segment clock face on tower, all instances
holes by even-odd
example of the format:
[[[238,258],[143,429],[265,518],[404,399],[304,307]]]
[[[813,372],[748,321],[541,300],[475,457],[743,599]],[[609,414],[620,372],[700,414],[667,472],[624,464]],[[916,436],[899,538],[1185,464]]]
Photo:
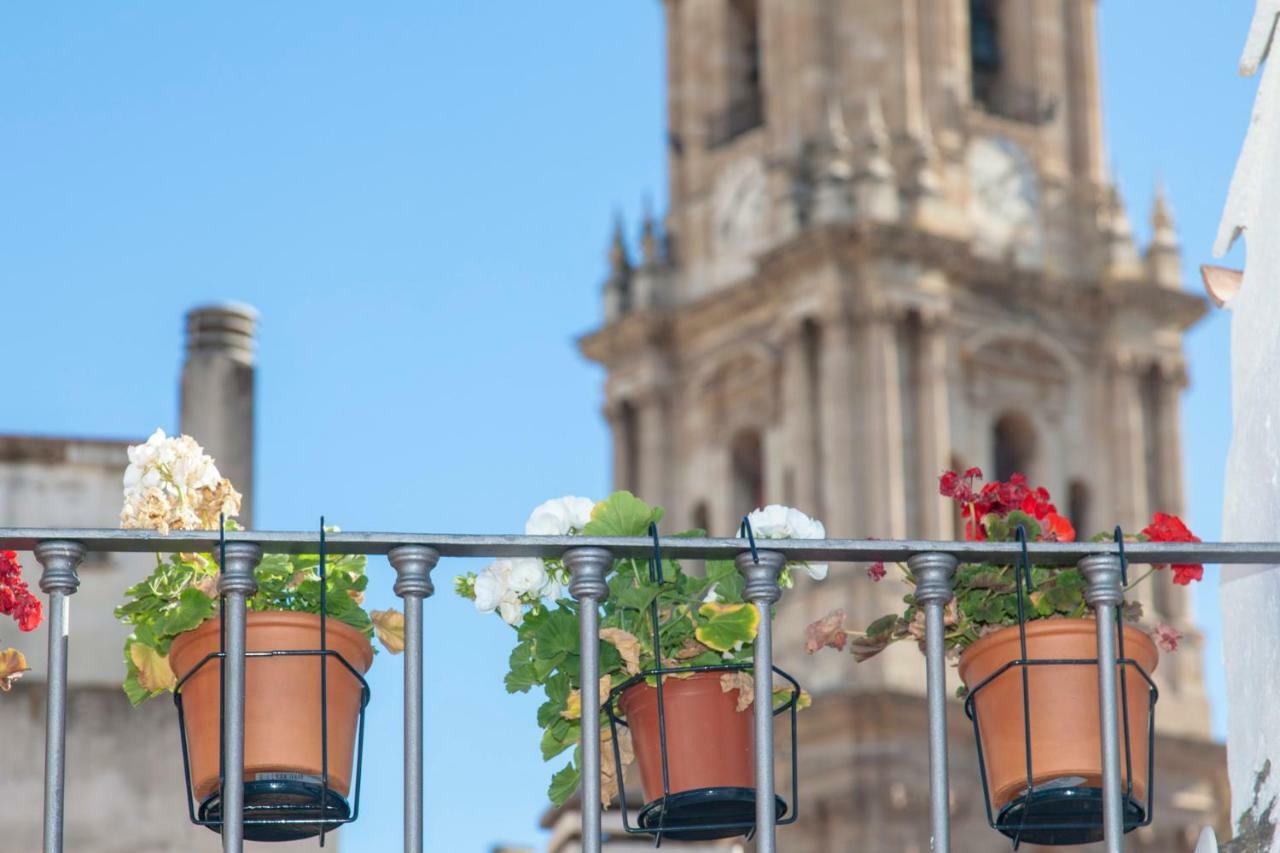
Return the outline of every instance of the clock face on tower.
[[[1031,160],[1015,142],[1003,136],[977,137],[970,144],[967,158],[971,192],[970,210],[974,227],[974,248],[979,254],[1002,257],[1012,254],[1021,260],[1032,262],[1039,260],[1042,240],[1039,211],[1040,199],[1038,175]]]
[[[752,272],[754,257],[765,244],[768,210],[767,176],[761,161],[755,158],[746,158],[729,165],[715,182],[711,197],[712,278],[717,286],[748,275]]]

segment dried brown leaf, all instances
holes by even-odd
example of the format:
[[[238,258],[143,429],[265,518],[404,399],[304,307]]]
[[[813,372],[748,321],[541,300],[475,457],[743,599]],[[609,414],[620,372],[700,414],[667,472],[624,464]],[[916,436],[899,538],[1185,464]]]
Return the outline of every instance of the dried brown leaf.
[[[806,630],[806,650],[809,654],[813,654],[825,647],[831,647],[842,651],[846,646],[849,636],[844,627],[846,613],[842,608],[832,611],[824,617],[810,624]]]
[[[754,681],[751,674],[743,671],[732,671],[723,673],[720,678],[722,692],[728,693],[734,690],[738,691],[736,710],[740,712],[750,707],[754,698]]]
[[[599,632],[600,639],[611,643],[622,656],[626,672],[630,675],[636,675],[641,671],[640,664],[640,655],[641,649],[639,639],[632,634],[620,628],[602,628]]]

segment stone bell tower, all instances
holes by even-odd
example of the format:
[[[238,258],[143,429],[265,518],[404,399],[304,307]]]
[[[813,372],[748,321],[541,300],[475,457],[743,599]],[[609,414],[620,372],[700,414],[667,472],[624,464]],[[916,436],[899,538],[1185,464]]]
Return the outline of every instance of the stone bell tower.
[[[645,217],[636,254],[621,227],[614,233],[604,288],[604,325],[581,340],[582,352],[608,369],[604,410],[613,436],[614,482],[668,508],[669,527],[700,526],[726,536],[745,512],[770,501],[792,504],[824,520],[831,536],[953,538],[957,530],[952,508],[936,493],[943,469],[978,465],[993,479],[1019,471],[1045,486],[1085,536],[1119,522],[1134,531],[1156,510],[1183,511],[1179,401],[1187,381],[1182,339],[1205,305],[1183,290],[1178,239],[1163,191],[1152,212],[1153,240],[1141,251],[1104,163],[1094,0],[666,0],[670,206],[661,222]],[[818,698],[802,728],[803,804],[810,817],[783,835],[786,850],[926,850],[923,666],[915,649],[903,645],[862,666],[846,656],[804,657],[803,625],[840,605],[855,626],[902,607],[900,585],[871,582],[857,569],[836,567],[822,585],[799,582],[780,605],[776,655]],[[1182,626],[1189,640],[1159,668],[1160,783],[1155,826],[1131,837],[1141,850],[1191,850],[1183,828],[1221,821],[1222,753],[1209,739],[1199,639],[1191,627],[1188,594],[1161,576],[1141,592],[1148,618]],[[993,850],[1000,840],[986,826],[974,756],[957,708],[954,747],[957,851]]]

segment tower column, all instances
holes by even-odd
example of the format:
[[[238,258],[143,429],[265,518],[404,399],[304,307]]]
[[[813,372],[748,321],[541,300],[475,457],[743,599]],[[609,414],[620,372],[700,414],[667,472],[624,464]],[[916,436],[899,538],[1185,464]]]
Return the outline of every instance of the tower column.
[[[1120,523],[1127,529],[1146,518],[1148,514],[1146,456],[1143,419],[1142,392],[1139,374],[1140,370],[1131,353],[1119,352],[1112,356],[1109,368],[1110,401],[1113,439],[1112,448],[1111,471],[1115,510]]]
[[[1157,451],[1156,457],[1159,468],[1159,494],[1152,498],[1156,503],[1151,509],[1181,516],[1184,511],[1184,484],[1181,451],[1180,398],[1187,381],[1184,367],[1180,361],[1161,364],[1156,406]],[[1189,591],[1169,583],[1160,583],[1156,603],[1161,616],[1180,625],[1188,611]]]
[[[667,472],[671,463],[670,456],[671,452],[669,408],[667,396],[656,390],[652,390],[637,402],[637,420],[640,434],[638,442],[639,458],[638,469],[635,473],[637,494],[646,500],[661,505],[671,505],[668,493],[670,482]]]
[[[1157,505],[1151,509],[1181,515],[1184,511],[1184,488],[1181,433],[1180,406],[1181,396],[1188,383],[1185,366],[1179,361],[1160,364],[1160,381],[1157,405],[1157,423],[1159,447],[1158,456],[1160,468],[1160,492]]]
[[[833,537],[848,537],[861,533],[854,528],[859,506],[857,498],[857,453],[854,404],[857,381],[854,360],[852,327],[847,317],[833,313],[822,325],[820,339],[820,369],[823,385],[819,416],[821,420],[821,440],[820,457],[825,479],[823,494],[823,518],[829,535]]]
[[[624,403],[612,399],[604,406],[604,416],[607,422],[611,437],[612,483],[615,490],[619,489],[634,488],[635,484],[627,481],[630,475],[629,468],[628,448],[633,437],[628,434],[629,425],[624,413]]]
[[[782,415],[786,464],[781,498],[784,502],[798,507],[811,515],[822,516],[818,495],[816,456],[820,451],[815,440],[817,433],[815,427],[822,414],[817,408],[815,377],[811,376],[809,344],[804,323],[798,323],[789,330],[783,344],[783,406]]]
[[[882,303],[866,306],[857,317],[855,399],[862,409],[853,414],[854,438],[860,464],[859,486],[867,501],[860,516],[867,529],[861,533],[884,538],[905,536],[905,500],[899,356],[896,326],[899,315],[894,307]]]
[[[941,309],[921,311],[915,357],[917,369],[914,378],[914,404],[916,419],[915,441],[916,471],[920,481],[916,484],[920,500],[919,515],[921,529],[907,534],[940,539],[950,538],[954,535],[951,512],[947,500],[939,494],[935,479],[948,467],[951,443],[948,378],[949,356],[945,318]]]
[[[182,369],[180,395],[180,430],[200,443],[215,460],[219,470],[243,494],[239,521],[246,527],[253,527],[254,482],[255,334],[258,312],[246,305],[225,303],[194,308],[186,316],[186,358]]]
[[[1148,515],[1148,490],[1147,461],[1141,381],[1141,367],[1131,352],[1121,351],[1112,354],[1108,369],[1109,399],[1112,421],[1110,471],[1115,517],[1126,533],[1135,533]],[[1159,584],[1146,583],[1138,586],[1133,592],[1147,613],[1153,613],[1160,609],[1157,605],[1155,589]]]

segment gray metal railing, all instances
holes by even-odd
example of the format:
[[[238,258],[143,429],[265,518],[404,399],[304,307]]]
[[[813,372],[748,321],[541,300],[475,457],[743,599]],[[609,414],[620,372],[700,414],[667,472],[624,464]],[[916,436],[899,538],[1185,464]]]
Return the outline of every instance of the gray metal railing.
[[[581,669],[583,732],[598,730],[600,708],[598,606],[609,592],[604,577],[613,558],[649,556],[654,544],[649,538],[452,535],[345,532],[325,535],[327,553],[387,555],[397,574],[394,590],[405,604],[404,779],[404,848],[407,853],[422,853],[422,810],[423,600],[434,592],[429,573],[441,557],[561,557],[572,574],[570,593],[583,604]],[[1022,552],[1018,543],[854,540],[761,540],[757,561],[741,539],[662,538],[661,551],[672,558],[734,559],[746,578],[745,597],[759,608],[761,617],[754,659],[755,672],[772,671],[771,607],[781,596],[778,573],[788,560],[859,563],[882,561],[908,562],[917,576],[917,599],[925,610],[931,801],[932,849],[937,853],[950,851],[950,830],[943,628],[945,607],[952,597],[952,579],[958,563],[986,561],[1015,565]],[[78,585],[76,568],[88,552],[218,552],[217,532],[158,533],[104,529],[0,529],[0,550],[33,551],[44,569],[39,584],[50,600],[45,786],[44,853],[62,853],[69,606]],[[315,553],[319,546],[318,533],[242,531],[227,534],[226,562],[221,581],[227,608],[223,851],[243,853],[242,811],[246,597],[256,588],[252,572],[264,552]],[[1088,581],[1087,599],[1098,610],[1098,660],[1117,659],[1110,618],[1123,598],[1119,556],[1113,543],[1029,543],[1029,556],[1038,565],[1078,565]],[[1124,548],[1130,563],[1280,564],[1280,543],[1131,543]],[[1120,737],[1114,711],[1117,699],[1117,667],[1098,666],[1104,770],[1105,840],[1107,853],[1121,853],[1123,832],[1121,808]],[[757,678],[754,708],[756,742],[770,747],[756,749],[757,851],[776,852],[770,680]],[[602,842],[599,739],[584,738],[582,785],[583,850],[598,853]]]

